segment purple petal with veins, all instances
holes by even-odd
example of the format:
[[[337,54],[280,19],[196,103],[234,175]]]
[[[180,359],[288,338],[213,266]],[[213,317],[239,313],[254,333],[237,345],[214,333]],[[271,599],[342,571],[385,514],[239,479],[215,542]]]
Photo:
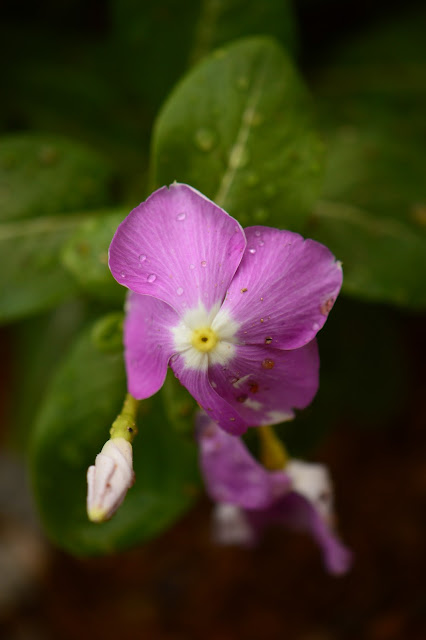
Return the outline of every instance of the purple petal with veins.
[[[244,231],[236,220],[196,190],[186,185],[174,183],[155,192],[120,224],[110,246],[109,259],[110,268],[117,281],[132,290],[124,330],[125,356],[129,391],[138,398],[146,398],[162,386],[168,364],[205,410],[227,431],[240,435],[247,427],[279,422],[291,418],[295,408],[303,408],[311,401],[318,387],[318,356],[314,339],[318,330],[322,327],[340,289],[342,277],[341,267],[325,246],[291,232],[263,227],[250,227]]]
[[[245,230],[247,241],[247,249],[230,286],[223,306],[240,325],[238,337],[241,342],[251,344],[265,344],[267,337],[272,347],[284,349],[299,348],[312,340],[323,325],[340,289],[342,281],[342,270],[340,264],[325,246],[312,240],[304,240],[299,234],[265,227],[250,227]]]

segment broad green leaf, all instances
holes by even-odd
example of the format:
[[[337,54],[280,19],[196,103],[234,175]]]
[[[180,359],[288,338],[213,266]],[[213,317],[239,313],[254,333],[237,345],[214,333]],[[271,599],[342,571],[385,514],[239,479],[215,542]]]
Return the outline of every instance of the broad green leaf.
[[[288,57],[275,41],[265,38],[254,38],[240,41],[211,55],[191,71],[178,86],[167,101],[156,122],[152,147],[153,181],[157,187],[175,180],[192,185],[239,219],[242,224],[264,223],[296,229],[301,227],[317,195],[321,174],[322,147],[312,128],[310,102],[303,84]]]
[[[343,263],[344,278],[343,291],[348,294],[367,299],[388,301],[400,305],[420,308],[426,306],[425,276],[426,272],[426,235],[423,229],[415,231],[410,224],[390,218],[386,218],[349,205],[325,201],[318,204],[306,229],[306,234],[326,244]]]
[[[108,248],[116,229],[129,212],[129,210],[123,210],[112,213],[100,214],[83,222],[69,240],[64,248],[62,255],[62,261],[64,266],[76,279],[81,287],[95,297],[101,299],[122,304],[124,300],[125,289],[116,282],[112,276],[108,267]]]
[[[68,350],[76,335],[86,323],[92,312],[81,299],[73,299],[46,313],[26,319],[15,325],[11,331],[14,348],[14,364],[11,379],[11,394],[7,397],[5,423],[10,427],[7,432],[7,442],[13,447],[23,450],[28,448],[29,435],[33,426],[34,419],[58,361],[62,358]]]
[[[390,23],[346,43],[336,57],[338,62],[323,70],[317,82],[325,133],[328,139],[328,159],[323,194],[324,202],[318,206],[306,232],[329,245],[343,263],[345,276],[343,289],[351,295],[420,308],[426,306],[426,291],[424,285],[426,270],[426,148],[424,142],[426,134],[426,52],[424,45],[424,34],[426,26],[426,12],[422,10],[397,23]]]
[[[78,288],[74,279],[60,264],[60,253],[64,244],[81,222],[81,218],[76,216],[62,216],[60,217],[43,217],[0,225],[0,251],[2,258],[2,266],[0,282],[0,322],[6,322],[45,310],[76,294]]]
[[[109,429],[121,407],[125,391],[125,379],[121,354],[98,350],[94,343],[91,330],[86,330],[74,346],[69,355],[60,366],[51,384],[38,418],[31,451],[31,470],[36,499],[44,525],[50,537],[59,546],[75,554],[100,554],[119,550],[144,541],[156,535],[169,526],[191,505],[198,490],[199,475],[196,466],[195,442],[178,434],[170,425],[164,411],[162,392],[142,405],[139,422],[139,433],[134,442],[134,464],[137,482],[129,491],[124,503],[110,522],[99,525],[88,522],[85,510],[86,488],[86,471],[109,436]]]
[[[111,171],[108,165],[100,155],[80,144],[54,136],[37,134],[15,134],[0,138],[0,220],[11,221],[21,218],[58,214],[83,210],[107,204],[111,201]]]

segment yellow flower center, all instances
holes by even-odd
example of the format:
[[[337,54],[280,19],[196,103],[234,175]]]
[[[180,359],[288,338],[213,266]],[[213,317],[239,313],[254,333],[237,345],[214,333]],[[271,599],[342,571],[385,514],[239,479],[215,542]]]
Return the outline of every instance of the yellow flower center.
[[[209,352],[214,349],[218,341],[218,337],[215,331],[209,327],[203,327],[193,330],[191,337],[191,342],[192,346],[202,352]]]

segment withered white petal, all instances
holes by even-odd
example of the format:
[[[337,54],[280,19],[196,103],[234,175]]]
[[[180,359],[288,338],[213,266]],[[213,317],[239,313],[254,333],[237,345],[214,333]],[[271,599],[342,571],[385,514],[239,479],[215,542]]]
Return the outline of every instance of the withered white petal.
[[[213,538],[216,543],[226,545],[250,545],[253,541],[254,537],[252,528],[247,520],[243,509],[232,504],[226,503],[217,503],[214,507],[212,516],[213,532]]]
[[[285,471],[289,476],[292,482],[293,489],[312,503],[322,517],[327,523],[331,524],[333,517],[333,488],[329,472],[326,466],[321,464],[309,463],[300,460],[292,459],[286,467]]]

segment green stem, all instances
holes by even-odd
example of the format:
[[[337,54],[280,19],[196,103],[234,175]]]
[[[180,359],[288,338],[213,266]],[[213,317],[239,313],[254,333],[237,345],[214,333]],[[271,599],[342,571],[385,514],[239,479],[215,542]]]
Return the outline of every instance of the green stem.
[[[137,432],[136,421],[136,415],[139,403],[132,395],[128,393],[125,398],[122,410],[113,423],[110,432],[111,439],[122,437],[131,444]]]
[[[288,464],[289,456],[283,443],[277,436],[272,426],[267,425],[258,427],[257,432],[259,436],[261,448],[260,455],[262,464],[269,470],[282,470]]]

